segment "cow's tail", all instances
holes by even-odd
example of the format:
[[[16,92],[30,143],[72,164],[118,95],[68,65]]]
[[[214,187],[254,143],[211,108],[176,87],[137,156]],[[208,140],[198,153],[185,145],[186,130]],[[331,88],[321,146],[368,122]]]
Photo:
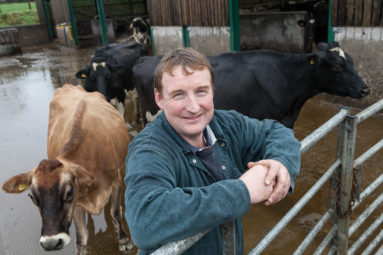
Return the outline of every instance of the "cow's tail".
[[[84,115],[84,114],[86,107],[86,103],[84,100],[80,100],[80,102],[79,102],[74,116],[74,120],[69,140],[65,145],[59,155],[64,157],[68,156],[73,152],[74,152],[79,145],[82,131],[81,130],[81,126]]]

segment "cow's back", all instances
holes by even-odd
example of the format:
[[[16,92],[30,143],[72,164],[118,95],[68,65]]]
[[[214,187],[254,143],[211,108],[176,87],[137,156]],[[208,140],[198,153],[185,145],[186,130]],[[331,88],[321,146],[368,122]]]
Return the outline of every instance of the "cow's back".
[[[85,166],[87,170],[93,172],[100,164],[116,169],[123,163],[127,152],[129,141],[129,135],[125,127],[124,122],[117,111],[110,105],[100,93],[96,92],[89,93],[81,86],[64,85],[62,88],[57,89],[53,99],[50,104],[50,110],[48,132],[48,158],[52,158],[56,157],[62,152],[65,145],[70,152],[72,146],[73,153],[67,153],[69,158],[76,163]],[[74,144],[67,144],[72,139]],[[74,125],[76,121],[80,123],[78,126]],[[82,103],[83,109],[79,108]]]

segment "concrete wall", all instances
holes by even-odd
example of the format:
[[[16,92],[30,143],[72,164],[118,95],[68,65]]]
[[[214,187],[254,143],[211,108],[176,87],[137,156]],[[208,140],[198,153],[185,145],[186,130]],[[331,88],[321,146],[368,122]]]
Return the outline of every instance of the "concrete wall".
[[[240,44],[242,50],[257,49],[267,49],[295,53],[302,53],[310,50],[310,46],[307,42],[307,35],[306,28],[299,25],[298,20],[307,20],[307,12],[276,12],[264,13],[240,14]]]
[[[335,35],[335,41],[339,42],[340,46],[351,56],[354,62],[354,67],[362,78],[371,89],[371,94],[361,99],[355,99],[333,96],[326,96],[326,100],[341,104],[360,108],[364,108],[383,98],[383,27],[334,27]]]
[[[19,35],[19,44],[21,47],[38,45],[40,44],[49,42],[49,38],[47,30],[45,24],[36,24],[38,25],[18,26],[16,27],[18,31]]]
[[[193,26],[187,28],[188,30],[190,41],[190,46],[203,53],[206,55],[216,55],[221,53],[230,51],[230,27],[191,27]],[[167,27],[159,26],[152,26],[153,39],[155,48],[155,54],[158,55],[164,54],[174,48],[183,47],[182,34],[182,26],[171,26]]]
[[[206,55],[217,55],[221,53],[230,51],[230,27],[189,27],[190,43],[192,47]]]
[[[155,41],[151,43],[154,44],[155,50],[155,55],[162,55],[174,48],[182,47],[183,46],[182,39],[182,27],[178,26],[169,26],[165,27],[159,26],[152,26],[153,41]]]

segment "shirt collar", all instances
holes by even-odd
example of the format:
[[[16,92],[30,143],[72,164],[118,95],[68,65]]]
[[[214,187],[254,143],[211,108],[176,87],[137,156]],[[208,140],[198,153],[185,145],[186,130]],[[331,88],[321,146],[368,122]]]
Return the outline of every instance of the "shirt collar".
[[[202,148],[195,147],[184,140],[184,141],[188,146],[190,148],[191,152],[195,154],[196,152],[204,150],[214,145],[217,140],[214,134],[209,125],[207,125],[203,132],[203,137],[205,141],[206,147]]]

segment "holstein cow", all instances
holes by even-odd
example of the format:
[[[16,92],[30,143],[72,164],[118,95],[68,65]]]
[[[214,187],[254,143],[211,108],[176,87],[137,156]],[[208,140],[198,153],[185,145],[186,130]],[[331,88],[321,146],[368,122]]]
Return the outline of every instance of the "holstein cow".
[[[20,193],[30,188],[29,195],[33,202],[39,209],[42,220],[42,224],[40,244],[47,251],[62,249],[70,241],[69,228],[73,218],[75,223],[77,254],[83,254],[87,241],[85,213],[100,214],[109,200],[111,200],[111,215],[118,234],[120,253],[127,254],[133,249],[133,245],[122,226],[122,218],[120,200],[122,183],[120,173],[123,167],[130,140],[124,122],[117,111],[106,101],[100,93],[88,93],[80,86],[65,85],[56,90],[54,97],[50,104],[50,108],[48,132],[48,159],[44,159],[33,170],[14,176],[4,183],[2,187],[8,193]]]
[[[142,18],[136,18],[132,20],[131,28],[133,31],[133,35],[126,40],[120,43],[106,47],[102,47],[97,49],[91,59],[89,65],[85,68],[80,70],[75,74],[78,79],[85,79],[84,88],[89,92],[97,91],[104,95],[107,101],[112,103],[118,110],[122,116],[124,116],[127,94],[134,90],[134,87],[132,79],[132,68],[135,63],[141,56],[148,55],[149,37],[149,29],[147,24]],[[132,94],[134,104],[138,98],[134,98],[135,93]]]
[[[357,98],[364,97],[369,93],[369,89],[354,69],[351,57],[340,48],[337,42],[328,44],[324,43],[318,44],[318,52],[307,54],[293,54],[262,50],[258,51],[231,52],[215,56],[208,57],[214,71],[214,104],[217,109],[233,109],[247,116],[259,119],[276,119],[288,127],[292,128],[304,103],[310,98],[320,93],[325,92],[335,95]],[[162,56],[154,57],[141,57],[133,68],[136,87],[140,103],[141,112],[145,125],[147,121],[146,116],[155,115],[159,109],[154,100],[153,87],[153,73]]]

